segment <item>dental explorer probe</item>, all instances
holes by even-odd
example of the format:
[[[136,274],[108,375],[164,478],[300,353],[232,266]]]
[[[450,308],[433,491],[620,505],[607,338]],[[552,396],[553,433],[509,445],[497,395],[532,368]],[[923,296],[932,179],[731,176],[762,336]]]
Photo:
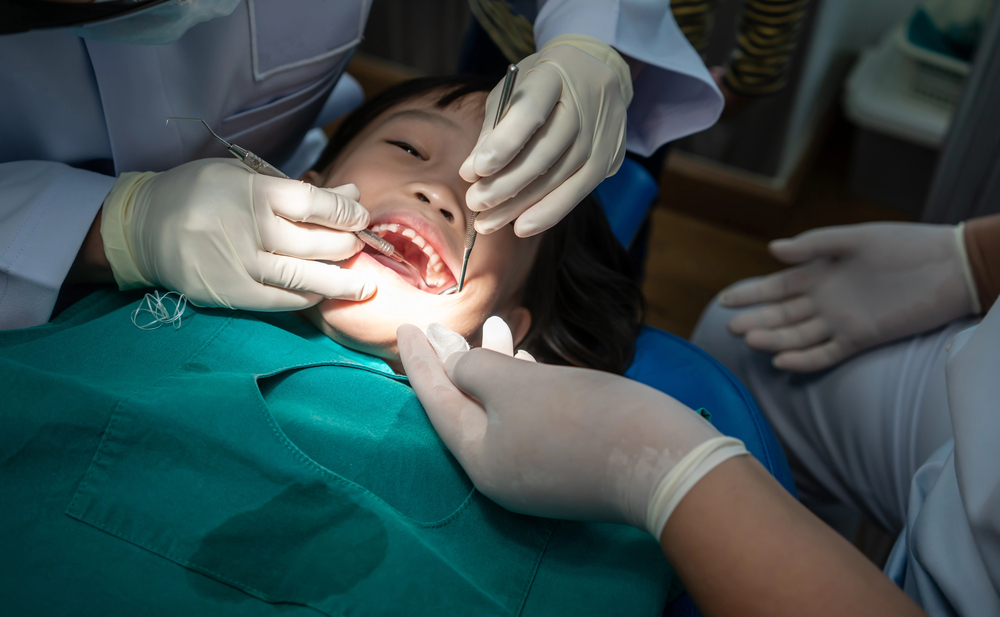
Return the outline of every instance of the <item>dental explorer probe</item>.
[[[507,69],[493,127],[495,129],[505,113],[519,69],[516,64],[510,64]],[[469,259],[478,234],[475,229],[474,225],[479,212],[472,212],[467,229],[462,267],[458,287],[459,292],[463,291]],[[445,290],[442,294],[450,292],[452,288]]]
[[[284,179],[290,179],[288,176],[250,151],[235,144],[231,144],[216,134],[211,128],[206,121],[200,118],[174,117],[168,117],[166,122],[173,120],[197,121],[202,123],[211,134],[219,141],[226,146],[228,151],[245,165],[256,172],[267,176]],[[388,241],[367,229],[352,232],[366,244],[382,254],[413,269],[427,286],[431,287],[418,268],[404,258]]]

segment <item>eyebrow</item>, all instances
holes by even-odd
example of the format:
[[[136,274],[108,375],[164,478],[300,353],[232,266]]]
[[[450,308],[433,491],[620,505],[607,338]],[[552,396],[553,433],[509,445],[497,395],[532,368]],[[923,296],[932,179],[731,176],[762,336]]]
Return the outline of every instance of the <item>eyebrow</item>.
[[[427,123],[442,125],[451,128],[458,129],[462,128],[458,124],[451,119],[441,114],[429,112],[421,109],[409,109],[396,112],[389,116],[385,121],[387,123],[399,119],[409,119]]]

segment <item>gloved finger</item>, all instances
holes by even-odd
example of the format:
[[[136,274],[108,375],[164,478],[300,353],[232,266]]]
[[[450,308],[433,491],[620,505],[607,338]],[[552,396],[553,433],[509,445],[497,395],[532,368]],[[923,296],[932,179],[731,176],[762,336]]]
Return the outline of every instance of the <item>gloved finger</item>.
[[[477,458],[482,436],[486,430],[487,416],[483,409],[465,395],[453,384],[426,337],[415,325],[403,324],[397,330],[397,342],[401,360],[408,379],[436,431],[449,449],[468,472],[471,463]],[[458,356],[465,354],[452,354]]]
[[[503,169],[521,151],[538,129],[548,122],[551,113],[559,100],[563,87],[561,75],[553,69],[545,66],[538,66],[528,71],[515,87],[512,93],[508,109],[498,125],[490,131],[469,157],[473,160],[472,169],[478,177],[487,177]],[[494,108],[492,116],[487,114],[484,121],[492,127],[496,113]]]
[[[474,183],[480,178],[475,172],[474,166],[475,156],[480,146],[492,131],[497,109],[502,95],[503,82],[501,81],[488,95],[485,107],[484,120],[476,144],[460,167],[459,172],[460,175],[465,181]]]
[[[514,197],[499,205],[480,214],[476,221],[476,229],[481,233],[491,233],[503,227],[518,218],[557,189],[568,184],[558,195],[570,190],[579,192],[577,185],[586,176],[576,176],[588,163],[587,158],[590,154],[589,148],[574,145],[544,174],[536,179]],[[576,201],[554,220],[557,222],[580,201]],[[533,233],[539,233],[545,229],[539,229]],[[601,181],[597,180],[593,186]],[[533,234],[524,234],[523,237]]]
[[[495,207],[485,211],[478,216],[475,223],[475,227],[478,233],[485,234],[491,234],[508,225],[516,219],[546,194],[550,189],[548,181],[545,177],[539,177],[518,195]]]
[[[515,234],[520,237],[529,237],[547,230],[558,223],[609,175],[616,172],[621,160],[612,172],[597,162],[590,160],[586,164],[518,217],[514,227]]]
[[[454,385],[467,394],[482,402],[488,413],[492,402],[507,400],[511,396],[510,388],[511,384],[516,384],[528,390],[537,385],[537,380],[546,378],[533,373],[525,373],[525,369],[534,370],[545,365],[529,366],[506,355],[482,348],[477,348],[465,353],[453,354],[445,363],[445,370]],[[497,379],[501,374],[504,379]]]
[[[804,350],[793,350],[780,353],[772,359],[772,364],[776,369],[799,373],[808,373],[827,369],[834,366],[852,355],[854,351],[847,347],[843,341],[836,338],[820,345]]]
[[[356,235],[350,232],[333,230],[327,227],[306,223],[297,223],[278,217],[273,217],[264,225],[258,225],[262,248],[273,253],[304,259],[319,259],[331,261],[339,261],[347,259],[363,249],[365,245]]]
[[[809,296],[799,296],[791,300],[775,304],[770,304],[758,309],[737,314],[728,322],[728,329],[731,334],[741,337],[751,330],[770,329],[791,325],[805,320],[815,315],[816,311],[815,304]]]
[[[769,243],[769,250],[775,258],[787,264],[797,264],[819,258],[836,257],[853,251],[857,247],[860,236],[858,230],[844,226],[823,228],[805,232],[790,239],[778,239]]]
[[[258,174],[253,176],[253,199],[258,221],[267,221],[267,211],[294,222],[310,223],[342,231],[358,231],[367,227],[370,221],[369,212],[356,201],[334,190],[323,189],[304,182],[275,178]]]
[[[514,356],[515,359],[525,360],[530,362],[537,363],[536,359],[528,352],[525,350],[519,350]]]
[[[579,131],[579,117],[562,105],[558,105],[551,114],[548,122],[535,133],[515,158],[498,173],[479,180],[467,191],[466,199],[468,207],[474,211],[483,211],[500,204],[515,196],[537,178],[551,169],[573,144]]]
[[[253,264],[244,264],[252,278],[267,285],[317,294],[323,297],[359,301],[371,297],[376,290],[376,282],[359,273],[330,264],[261,252]]]
[[[508,356],[513,357],[514,353],[514,347],[512,334],[508,326],[504,320],[497,316],[492,316],[486,320],[483,326],[482,341],[482,348],[491,350]]]
[[[744,341],[748,346],[762,352],[773,353],[796,349],[804,349],[829,339],[832,333],[825,319],[818,317],[793,326],[768,330],[752,330],[745,335]]]
[[[727,308],[736,308],[769,302],[778,302],[801,294],[809,290],[818,276],[820,268],[811,264],[786,270],[770,275],[740,282],[720,292],[718,299],[720,305]]]

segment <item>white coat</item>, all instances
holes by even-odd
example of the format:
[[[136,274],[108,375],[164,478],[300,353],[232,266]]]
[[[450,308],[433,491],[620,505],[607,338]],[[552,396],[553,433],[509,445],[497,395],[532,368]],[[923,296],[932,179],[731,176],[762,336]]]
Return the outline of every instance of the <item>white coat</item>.
[[[27,327],[47,322],[61,286],[89,228],[118,174],[130,171],[162,171],[196,158],[228,155],[200,124],[164,122],[169,115],[204,118],[220,135],[276,163],[292,152],[319,112],[360,41],[369,10],[369,0],[245,0],[230,16],[195,25],[176,43],[156,46],[128,45],[84,40],[63,29],[0,36],[0,329]],[[709,127],[721,112],[722,99],[703,64],[673,22],[668,3],[648,0],[549,0],[542,8],[534,25],[538,46],[560,34],[579,33],[595,36],[650,65],[635,84],[636,95],[629,112],[629,146],[645,155],[663,143]]]
[[[773,368],[769,355],[751,350],[725,328],[736,312],[713,302],[703,315],[691,339],[734,372],[750,390],[786,450],[802,503],[827,516],[830,504],[843,504],[898,537],[884,571],[932,617],[1000,615],[1000,378],[1000,302],[975,328],[976,318],[960,319],[942,328],[873,348],[828,370],[808,375],[791,374]]]

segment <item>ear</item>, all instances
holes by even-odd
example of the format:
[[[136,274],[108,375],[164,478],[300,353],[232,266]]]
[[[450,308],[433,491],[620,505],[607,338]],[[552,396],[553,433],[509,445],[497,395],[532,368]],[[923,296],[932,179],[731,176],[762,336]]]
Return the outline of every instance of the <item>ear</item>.
[[[312,170],[309,170],[301,175],[299,179],[304,182],[311,184],[315,186],[323,186],[325,180],[323,176],[317,172]]]
[[[522,343],[530,328],[532,320],[530,311],[524,307],[520,306],[511,310],[504,318],[511,331],[515,350]]]

